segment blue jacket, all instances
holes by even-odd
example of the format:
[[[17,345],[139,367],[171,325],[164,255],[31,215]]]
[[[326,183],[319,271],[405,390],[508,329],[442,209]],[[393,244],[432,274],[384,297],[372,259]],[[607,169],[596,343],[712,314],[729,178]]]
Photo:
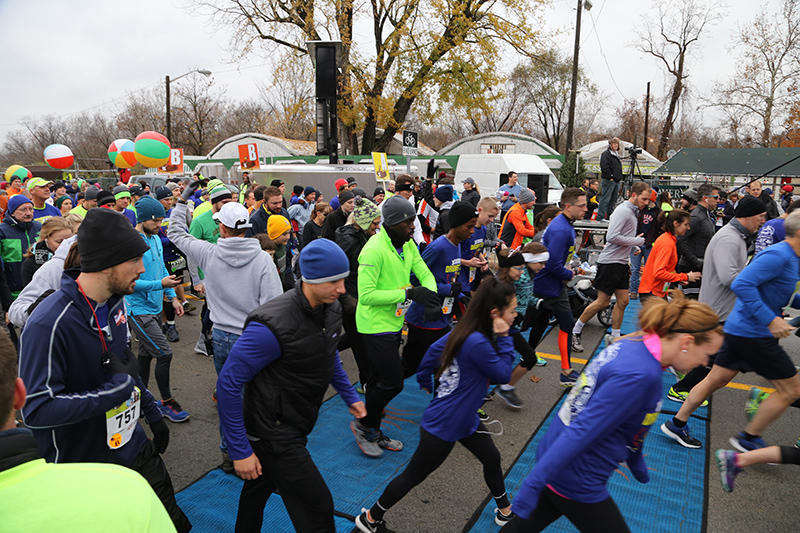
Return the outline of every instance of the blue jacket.
[[[475,229],[471,237],[461,242],[461,256],[465,261],[476,257],[484,252],[487,229],[485,225]],[[468,292],[472,290],[476,290],[480,279],[477,275],[477,268],[462,267],[460,281],[462,281],[464,288],[464,292]]]
[[[149,246],[149,251],[143,255],[143,262],[145,271],[136,282],[133,293],[125,297],[125,301],[128,307],[129,314],[134,316],[141,315],[158,315],[162,312],[164,293],[170,300],[177,295],[173,288],[163,289],[161,280],[169,275],[163,260],[163,253],[160,236],[156,235],[146,235],[139,233]]]
[[[752,262],[740,273],[730,286],[738,298],[724,326],[725,333],[750,338],[773,338],[767,326],[774,318],[782,316],[782,309],[789,304],[800,280],[800,259],[788,243],[784,241],[768,247],[756,255]]]
[[[644,439],[650,427],[656,420],[661,406],[662,386],[662,369],[660,363],[640,339],[622,339],[604,350],[587,365],[538,446],[536,466],[528,475],[514,499],[514,513],[526,519],[536,507],[542,490],[548,485],[559,494],[581,503],[598,503],[608,498],[607,481],[622,461],[632,462],[632,454],[638,457],[640,470],[647,471],[641,454]]]
[[[101,332],[94,317],[98,304],[84,297],[75,280],[79,273],[76,269],[64,272],[60,289],[45,299],[32,313],[20,338],[19,353],[19,373],[26,385],[28,395],[22,413],[26,426],[32,430],[44,458],[49,462],[63,463],[82,462],[112,463],[127,466],[131,465],[147,439],[144,429],[138,423],[130,442],[112,450],[106,442],[106,412],[130,399],[134,386],[141,390],[141,408],[148,422],[153,423],[162,418],[154,399],[139,377],[135,380],[126,374],[109,374],[102,367],[103,351],[100,339]],[[115,296],[107,301],[107,315],[98,317],[101,324],[107,322],[102,332],[108,351],[114,353],[123,361],[133,355],[127,347],[127,319],[122,299]]]
[[[443,234],[426,247],[421,255],[428,268],[436,280],[437,290],[441,302],[450,295],[452,289],[451,284],[456,281],[463,282],[463,286],[467,286],[466,280],[462,280],[459,275],[461,271],[461,247],[450,242],[447,236]],[[449,327],[452,311],[446,315],[442,314],[435,322],[425,322],[425,305],[415,302],[409,307],[406,317],[407,322],[415,326],[427,329],[443,329]]]
[[[562,282],[571,280],[574,274],[571,269],[566,268],[574,253],[576,234],[571,221],[562,213],[554,219],[546,229],[541,242],[547,249],[549,253],[549,259],[545,267],[537,273],[534,279],[536,295],[542,297],[557,297],[566,285]]]
[[[474,434],[480,422],[476,411],[482,404],[491,382],[505,383],[509,381],[515,356],[512,337],[508,336],[497,337],[493,342],[479,332],[473,332],[465,341],[450,365],[441,375],[432,400],[422,416],[421,427],[438,438],[448,442],[454,442]],[[442,353],[450,334],[448,333],[429,348],[420,364],[416,376],[420,387],[429,390],[433,388],[433,376],[440,366]]]
[[[166,213],[161,225],[158,235],[161,241],[163,252],[164,263],[176,260],[182,255],[178,249],[171,242],[167,236],[167,230],[169,226],[170,218],[173,208],[170,208]]]

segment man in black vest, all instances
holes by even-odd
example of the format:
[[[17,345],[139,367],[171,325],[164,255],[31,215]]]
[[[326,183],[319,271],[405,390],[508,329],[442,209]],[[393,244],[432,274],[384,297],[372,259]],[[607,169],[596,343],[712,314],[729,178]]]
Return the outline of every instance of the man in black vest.
[[[365,417],[366,409],[343,370],[337,349],[342,322],[341,307],[337,299],[345,292],[344,280],[349,274],[349,262],[344,252],[332,241],[318,238],[304,248],[299,258],[303,281],[298,286],[258,308],[248,316],[243,333],[231,350],[217,383],[218,406],[220,422],[236,472],[245,481],[240,498],[236,532],[261,531],[264,507],[272,492],[278,489],[296,531],[335,532],[332,496],[306,448],[307,436],[313,429],[328,385],[333,385],[356,418]]]

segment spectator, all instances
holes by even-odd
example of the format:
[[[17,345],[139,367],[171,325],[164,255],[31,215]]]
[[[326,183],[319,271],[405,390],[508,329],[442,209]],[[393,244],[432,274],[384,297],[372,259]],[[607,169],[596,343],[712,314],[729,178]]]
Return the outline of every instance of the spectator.
[[[608,141],[609,148],[601,154],[600,160],[600,164],[602,184],[600,190],[600,198],[599,202],[597,220],[600,221],[604,220],[610,216],[616,206],[619,192],[620,183],[623,179],[622,166],[621,157],[619,153],[620,145],[620,140],[615,137]]]
[[[595,211],[599,205],[598,195],[599,187],[599,181],[596,179],[584,180],[588,183],[585,189],[587,200],[587,212],[584,216],[584,219],[589,220],[594,216]]]
[[[473,178],[469,177],[461,181],[464,186],[464,191],[461,199],[470,203],[477,208],[479,202],[481,198],[480,190],[478,186],[475,182]]]
[[[672,202],[672,198],[670,192],[667,190],[665,190],[660,193],[658,202],[660,207],[661,211],[668,212],[673,209]]]
[[[518,177],[516,171],[509,170],[506,184],[502,185],[497,192],[501,201],[501,220],[505,220],[506,213],[510,210],[512,206],[518,202],[518,197],[522,189],[518,182]]]

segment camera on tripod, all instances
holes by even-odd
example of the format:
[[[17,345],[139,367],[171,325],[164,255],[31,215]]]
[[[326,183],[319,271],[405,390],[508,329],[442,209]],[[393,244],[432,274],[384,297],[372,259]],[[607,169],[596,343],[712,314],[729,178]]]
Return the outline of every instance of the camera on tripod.
[[[625,150],[631,154],[632,155],[637,155],[642,153],[644,148],[634,145],[630,147],[625,147]]]

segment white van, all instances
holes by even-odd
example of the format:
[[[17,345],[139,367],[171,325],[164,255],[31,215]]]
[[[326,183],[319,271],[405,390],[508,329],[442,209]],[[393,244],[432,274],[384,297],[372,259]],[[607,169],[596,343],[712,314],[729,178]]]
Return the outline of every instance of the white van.
[[[456,189],[463,189],[461,181],[471,176],[479,186],[482,197],[491,196],[503,185],[507,183],[509,170],[517,173],[519,179],[518,183],[523,187],[529,187],[536,192],[535,182],[542,181],[546,186],[546,201],[537,191],[537,204],[551,204],[559,202],[564,188],[552,172],[539,156],[530,154],[468,154],[459,156],[456,172]]]

